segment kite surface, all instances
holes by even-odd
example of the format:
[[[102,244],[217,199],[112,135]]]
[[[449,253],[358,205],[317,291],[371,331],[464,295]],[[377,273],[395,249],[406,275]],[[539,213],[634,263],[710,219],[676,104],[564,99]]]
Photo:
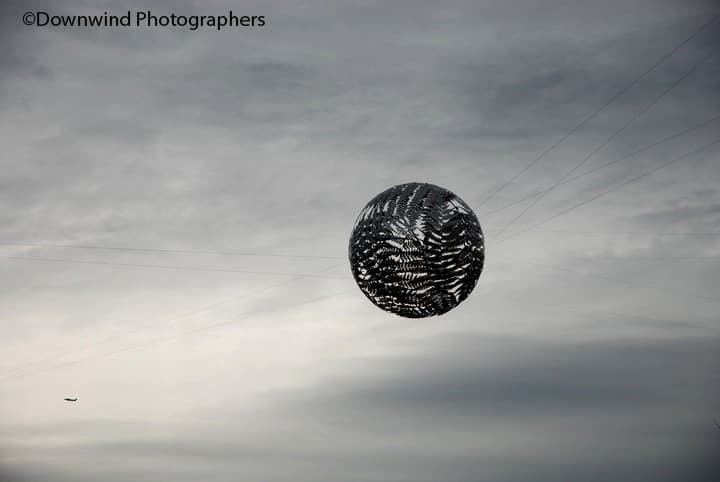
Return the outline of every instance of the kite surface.
[[[452,192],[432,184],[422,183],[408,183],[395,186],[377,195],[361,211],[354,225],[349,244],[349,256],[352,273],[362,292],[379,308],[404,317],[419,318],[443,314],[454,308],[469,296],[478,281],[484,262],[484,237],[477,218],[468,205]]]

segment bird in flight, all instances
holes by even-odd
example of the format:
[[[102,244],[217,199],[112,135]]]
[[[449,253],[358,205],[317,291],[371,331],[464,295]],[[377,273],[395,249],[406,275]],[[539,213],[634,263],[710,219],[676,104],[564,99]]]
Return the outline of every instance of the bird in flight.
[[[77,400],[77,398],[64,398],[64,401],[72,402],[76,402]]]

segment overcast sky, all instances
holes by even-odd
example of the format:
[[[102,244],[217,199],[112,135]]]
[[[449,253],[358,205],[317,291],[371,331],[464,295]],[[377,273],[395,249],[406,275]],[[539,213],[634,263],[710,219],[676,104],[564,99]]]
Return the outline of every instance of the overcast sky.
[[[227,2],[0,2],[0,480],[4,482],[177,481],[409,482],[710,481],[720,475],[720,316],[720,144],[720,73],[720,20],[708,25],[720,4],[701,0],[257,1]],[[411,320],[380,311],[363,296],[350,275],[346,246],[355,217],[366,202],[391,185],[412,181],[430,182],[452,190],[475,210],[487,236],[487,265],[472,296],[442,317]],[[131,8],[160,14],[265,14],[266,27],[191,31],[181,28],[78,29],[25,27],[22,12],[40,10],[58,14],[124,13]],[[555,143],[553,149],[518,176],[522,169]],[[541,195],[555,183],[588,173]]]

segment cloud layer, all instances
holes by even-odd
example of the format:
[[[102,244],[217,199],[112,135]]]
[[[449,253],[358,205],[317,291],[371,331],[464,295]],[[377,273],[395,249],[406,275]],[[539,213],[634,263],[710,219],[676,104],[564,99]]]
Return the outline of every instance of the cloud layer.
[[[718,139],[720,56],[711,55],[720,37],[720,20],[697,31],[716,14],[714,2],[665,0],[564,2],[560,0],[343,2],[152,2],[156,13],[219,14],[230,8],[269,19],[263,29],[190,32],[182,29],[42,29],[22,26],[22,12],[37,9],[78,15],[116,11],[110,3],[3,2],[0,6],[0,126],[3,138],[0,180],[0,338],[0,481],[172,480],[493,482],[580,480],[708,481],[717,478],[720,342],[718,275],[720,205],[718,145],[661,167]],[[410,322],[384,313],[368,303],[352,281],[346,259],[349,231],[362,205],[387,186],[422,180],[449,188],[475,209],[487,237],[487,264],[474,294],[446,316]],[[503,228],[610,136],[614,138],[572,174],[578,178],[554,188],[497,237]],[[583,126],[518,177],[517,173],[587,117]],[[547,218],[609,189],[609,193],[541,225]],[[673,54],[633,85],[634,80],[675,48]],[[143,3],[127,2],[121,9],[147,9]],[[77,404],[62,403],[64,396],[78,396]],[[658,169],[635,183],[619,184]]]

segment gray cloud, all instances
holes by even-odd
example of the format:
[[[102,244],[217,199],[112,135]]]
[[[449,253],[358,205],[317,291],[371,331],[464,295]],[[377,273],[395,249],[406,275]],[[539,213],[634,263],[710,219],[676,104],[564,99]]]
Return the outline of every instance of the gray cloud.
[[[718,413],[717,271],[719,205],[717,148],[688,158],[547,223],[508,242],[498,240],[498,230],[522,211],[530,200],[496,213],[486,213],[548,188],[717,46],[720,25],[710,26],[487,203],[481,201],[710,18],[717,6],[711,1],[643,0],[634,2],[494,1],[302,2],[124,2],[0,3],[0,170],[0,242],[37,246],[1,245],[0,255],[106,262],[101,265],[3,259],[0,281],[0,481],[170,480],[424,481],[711,480],[720,437],[711,422]],[[488,240],[488,263],[477,289],[468,301],[443,318],[406,323],[377,312],[353,285],[344,261],[350,227],[362,205],[387,186],[408,181],[428,181],[451,189],[477,210]],[[720,58],[716,54],[579,169],[581,174],[719,114]],[[163,29],[35,29],[20,24],[26,9],[81,14],[131,9],[191,14],[223,13],[229,9],[266,15],[270,22],[260,30],[191,31]],[[509,229],[520,230],[717,138],[717,122],[554,189]],[[145,247],[334,256],[339,260],[41,247],[37,244]],[[246,275],[231,270],[317,274],[324,269],[331,279]],[[132,264],[220,268],[231,272],[161,270]],[[81,399],[75,407],[56,402],[74,392]]]
[[[260,474],[274,481],[293,474],[300,480],[476,480],[478,469],[494,480],[516,481],[535,473],[541,481],[588,473],[592,480],[639,477],[661,480],[708,480],[718,442],[711,416],[720,387],[712,369],[717,363],[718,338],[703,339],[695,337],[561,342],[546,338],[490,337],[471,334],[446,336],[423,342],[413,356],[382,358],[366,364],[359,372],[351,372],[295,393],[286,393],[252,420],[233,410],[197,415],[199,419],[212,416],[212,421],[186,420],[185,427],[164,436],[167,427],[155,424],[138,431],[139,426],[103,423],[54,425],[21,433],[30,440],[71,433],[78,441],[62,446],[33,446],[28,453],[41,460],[51,455],[70,460],[92,457],[117,463],[117,481],[160,470],[168,460],[179,467],[167,473],[179,480]],[[89,475],[73,474],[81,479],[100,474],[91,466]],[[100,426],[106,435],[97,436]]]

